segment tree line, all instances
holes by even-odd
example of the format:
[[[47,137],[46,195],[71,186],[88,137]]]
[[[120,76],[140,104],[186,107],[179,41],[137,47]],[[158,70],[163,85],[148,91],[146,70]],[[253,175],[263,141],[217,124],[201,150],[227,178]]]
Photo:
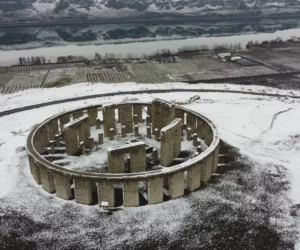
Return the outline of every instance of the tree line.
[[[44,56],[32,56],[30,57],[19,57],[19,65],[23,66],[26,65],[37,65],[48,64],[52,63],[50,59],[46,60]],[[67,56],[63,56],[57,57],[56,62],[57,63],[67,63],[77,61],[88,61],[88,59],[83,56],[75,56],[69,55]]]
[[[30,57],[26,57],[28,58],[23,57],[19,57],[19,65],[37,65],[46,64],[47,62],[45,58],[46,57],[40,56],[34,56]],[[51,63],[50,59],[48,63]]]

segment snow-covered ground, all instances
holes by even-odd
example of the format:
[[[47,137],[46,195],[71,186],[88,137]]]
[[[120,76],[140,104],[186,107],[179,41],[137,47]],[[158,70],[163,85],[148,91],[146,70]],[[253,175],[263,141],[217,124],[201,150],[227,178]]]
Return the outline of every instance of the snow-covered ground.
[[[0,220],[16,213],[20,216],[32,221],[36,226],[40,226],[43,230],[28,232],[25,236],[20,232],[20,240],[36,243],[39,249],[49,249],[50,241],[56,249],[67,247],[93,249],[100,245],[105,249],[119,249],[124,244],[132,249],[137,248],[145,241],[163,235],[169,240],[180,238],[187,225],[194,225],[193,220],[198,221],[196,227],[202,227],[207,221],[220,207],[224,206],[222,218],[226,221],[243,220],[241,213],[245,213],[249,224],[259,224],[267,221],[268,227],[281,235],[289,243],[297,241],[297,217],[290,216],[290,210],[293,205],[300,203],[300,100],[298,99],[226,93],[202,93],[180,92],[176,93],[125,95],[85,100],[45,107],[2,117],[0,119]],[[90,207],[78,205],[73,201],[64,201],[43,191],[41,187],[35,184],[30,174],[25,148],[26,138],[34,125],[59,112],[87,105],[119,102],[125,100],[151,101],[155,97],[179,103],[206,116],[215,123],[223,140],[240,150],[244,160],[249,164],[249,171],[239,169],[230,171],[223,174],[220,181],[187,197],[166,202],[158,205],[124,209],[109,216],[95,205]],[[78,96],[121,91],[156,89],[184,88],[188,89],[192,86],[180,83],[152,84],[93,84],[83,83],[62,88],[42,89],[34,89],[7,95],[0,95],[0,111],[33,104]],[[191,88],[230,89],[293,95],[300,95],[300,91],[288,91],[256,86],[223,85],[200,84]],[[201,241],[214,235],[206,228],[201,231],[186,249],[201,249],[201,245],[207,247],[210,243]],[[0,227],[0,236],[12,230],[9,223]],[[271,195],[265,195],[278,184],[279,179],[281,184],[279,191]],[[202,99],[189,103],[190,97],[198,94]],[[211,202],[217,204],[213,210],[205,211]],[[264,208],[270,217],[260,217]],[[93,235],[100,235],[101,242],[93,240]],[[251,207],[260,209],[250,213]],[[224,225],[214,224],[210,218],[209,222],[218,227]],[[250,248],[246,249],[273,249],[271,248]],[[189,226],[188,236],[192,232]],[[251,233],[242,241],[251,237]],[[253,235],[257,231],[251,229]],[[227,235],[229,239],[235,235]],[[244,184],[238,183],[242,179]],[[267,205],[260,204],[267,201]],[[215,228],[216,232],[222,229]],[[200,208],[204,209],[198,214]]]

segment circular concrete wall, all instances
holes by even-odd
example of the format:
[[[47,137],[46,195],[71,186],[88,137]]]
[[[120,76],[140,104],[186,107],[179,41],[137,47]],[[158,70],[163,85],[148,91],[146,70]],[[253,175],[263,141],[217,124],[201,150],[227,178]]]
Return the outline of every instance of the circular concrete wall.
[[[75,199],[77,203],[90,205],[107,201],[110,207],[121,206],[129,207],[160,203],[169,199],[173,199],[183,196],[186,192],[192,192],[200,188],[201,183],[208,181],[217,168],[218,161],[220,140],[216,127],[210,120],[196,112],[158,100],[156,103],[125,103],[106,106],[96,105],[58,114],[37,125],[29,134],[27,142],[27,147],[31,173],[36,183],[42,185],[43,189],[50,193],[55,193],[59,197],[66,200]],[[132,125],[132,134],[136,126],[142,123],[149,123],[152,128],[151,138],[157,136],[155,128],[159,128],[159,133],[163,138],[165,129],[173,118],[181,119],[182,127],[186,136],[194,135],[204,140],[207,145],[205,150],[184,162],[156,170],[128,173],[93,173],[68,169],[52,162],[51,155],[43,156],[42,151],[51,150],[58,141],[68,141],[68,129],[75,126],[69,116],[73,116],[75,122],[81,122],[80,130],[92,126],[104,126],[104,137],[109,137],[112,132],[111,128],[123,116],[122,124]],[[90,142],[84,136],[82,141],[86,140],[86,145]],[[149,116],[141,115],[141,110]],[[114,126],[114,132],[120,132]],[[122,112],[127,114],[122,116]]]

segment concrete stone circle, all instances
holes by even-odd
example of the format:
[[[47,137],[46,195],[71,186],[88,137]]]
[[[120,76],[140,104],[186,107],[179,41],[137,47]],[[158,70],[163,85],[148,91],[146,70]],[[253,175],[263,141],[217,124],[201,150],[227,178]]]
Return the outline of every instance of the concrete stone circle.
[[[119,206],[130,207],[161,203],[167,200],[184,196],[188,192],[192,192],[200,188],[201,183],[209,181],[212,175],[217,169],[220,139],[215,125],[208,119],[198,113],[159,99],[154,99],[151,103],[129,102],[103,106],[99,105],[86,107],[58,114],[37,125],[30,133],[27,140],[27,147],[30,170],[36,183],[42,185],[43,189],[50,193],[55,193],[59,197],[65,200],[75,199],[77,203],[89,205],[106,202],[110,208]],[[94,150],[96,146],[104,143],[108,140],[115,140],[116,136],[123,139],[129,134],[138,137],[143,125],[145,133],[144,137],[160,143],[160,148],[150,147],[143,142],[138,140],[127,144],[113,147],[107,149],[107,157],[108,173],[102,173],[88,172],[69,169],[58,164],[54,160],[55,152],[63,150],[64,154],[73,156],[88,154]],[[182,152],[182,146],[183,142],[191,144],[192,155],[183,162],[181,157]],[[104,132],[99,133],[97,143],[91,135],[91,126]],[[130,155],[126,171],[124,160],[125,154]],[[151,161],[152,170],[147,169],[146,159]],[[204,141],[206,146],[205,151],[201,145]]]

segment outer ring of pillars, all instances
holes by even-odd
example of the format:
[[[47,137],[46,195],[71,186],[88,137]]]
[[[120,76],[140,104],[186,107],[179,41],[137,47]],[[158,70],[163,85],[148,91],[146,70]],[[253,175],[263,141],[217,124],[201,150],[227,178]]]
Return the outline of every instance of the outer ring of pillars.
[[[73,179],[74,184],[75,198],[76,202],[89,205],[94,203],[93,198],[93,192],[97,191],[99,204],[103,201],[108,201],[113,207],[115,202],[114,199],[115,195],[114,184],[114,180],[106,181],[95,181],[87,177],[85,178],[72,177],[72,173],[67,175],[63,173],[59,174],[50,170],[45,163],[43,166],[37,158],[38,164],[35,160],[33,156],[36,152],[30,152],[29,157],[30,170],[34,179],[37,184],[42,184],[43,189],[50,193],[56,192],[57,196],[65,200],[72,199],[71,179]],[[167,181],[169,188],[170,199],[174,199],[184,195],[184,170],[170,174],[166,173],[166,176],[159,176],[146,178],[141,178],[147,182],[147,188],[148,204],[155,204],[163,202],[164,179],[167,175]],[[217,157],[219,150],[219,144],[212,150],[207,157],[192,165],[187,170],[187,191],[192,192],[200,187],[200,182],[207,182],[210,178],[212,173],[216,171],[217,163]],[[124,187],[124,206],[139,206],[139,180],[134,180],[123,181]],[[59,115],[50,120],[51,130],[45,122],[37,129],[37,134],[43,131],[43,133],[39,135],[42,140],[41,143],[44,144],[45,138],[44,134],[46,131],[50,138],[59,131],[57,124],[53,125],[53,120],[57,121],[57,119],[71,112]],[[213,140],[213,135],[205,135],[208,131],[209,125],[205,122],[201,121],[202,128],[201,135],[206,136],[204,140]],[[184,109],[179,111],[190,115],[189,111]],[[202,119],[198,117],[193,120],[195,120]],[[197,126],[198,135],[200,131]],[[31,144],[33,140],[28,140]],[[40,132],[38,129],[43,128]],[[138,104],[141,105],[148,105],[146,104]]]

